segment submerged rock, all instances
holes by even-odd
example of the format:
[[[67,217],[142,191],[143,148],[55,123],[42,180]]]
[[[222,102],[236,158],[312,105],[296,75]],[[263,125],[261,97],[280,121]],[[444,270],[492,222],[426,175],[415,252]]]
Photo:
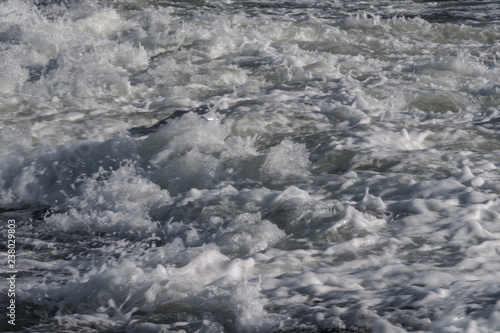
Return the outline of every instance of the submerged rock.
[[[169,120],[181,117],[185,114],[190,112],[194,112],[200,115],[207,114],[209,110],[208,106],[204,105],[195,109],[189,110],[177,110],[173,112],[170,116],[159,121],[153,125],[148,127],[149,126],[144,126],[134,127],[129,129],[131,136],[138,137],[145,136],[155,132],[159,130],[159,129],[167,124]]]

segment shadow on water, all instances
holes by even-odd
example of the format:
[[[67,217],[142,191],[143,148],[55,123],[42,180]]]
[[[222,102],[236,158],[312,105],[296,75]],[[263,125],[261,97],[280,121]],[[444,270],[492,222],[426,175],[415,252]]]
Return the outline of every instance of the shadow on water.
[[[498,1],[467,1],[445,0],[413,0],[414,2],[421,3],[437,3],[437,6],[429,7],[427,12],[415,14],[403,14],[404,17],[409,19],[419,17],[430,23],[447,23],[456,24],[481,25],[490,24],[491,22],[499,19],[498,15],[499,11],[492,10],[491,6],[498,6]],[[476,10],[471,10],[471,7],[476,8]]]

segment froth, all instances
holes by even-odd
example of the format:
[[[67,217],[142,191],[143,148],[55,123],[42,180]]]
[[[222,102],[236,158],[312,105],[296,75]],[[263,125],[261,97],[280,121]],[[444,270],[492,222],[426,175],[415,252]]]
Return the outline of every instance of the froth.
[[[454,24],[468,4],[401,2],[397,6],[383,1],[351,4],[347,1],[243,2],[139,2],[45,1],[37,6],[12,0],[1,5],[0,42],[4,70],[0,76],[0,117],[2,122],[0,159],[1,215],[18,219],[21,298],[24,309],[43,309],[37,320],[50,319],[34,328],[47,331],[92,329],[137,332],[186,331],[190,332],[317,331],[492,331],[498,326],[497,296],[499,231],[498,116],[497,23],[483,23],[477,9],[480,5],[466,7],[475,23]],[[445,5],[450,22],[443,24],[436,11]],[[130,128],[146,129],[141,136],[131,136]],[[373,12],[356,12],[360,7]]]

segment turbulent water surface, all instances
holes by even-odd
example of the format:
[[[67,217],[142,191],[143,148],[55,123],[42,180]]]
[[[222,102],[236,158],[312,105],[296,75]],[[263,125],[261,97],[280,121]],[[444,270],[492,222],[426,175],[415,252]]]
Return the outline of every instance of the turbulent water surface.
[[[0,1],[0,193],[2,279],[0,331],[24,329],[29,332],[455,332],[491,332],[500,330],[500,65],[500,5],[497,1],[191,0],[127,0],[105,1],[78,0]],[[16,326],[8,324],[7,220],[16,220]]]

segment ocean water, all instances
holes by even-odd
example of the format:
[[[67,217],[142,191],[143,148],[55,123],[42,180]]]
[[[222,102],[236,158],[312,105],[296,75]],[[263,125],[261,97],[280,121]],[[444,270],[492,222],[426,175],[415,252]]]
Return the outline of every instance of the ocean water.
[[[497,1],[197,0],[37,0],[0,0],[0,172],[1,260],[0,331],[53,332],[370,332],[381,333],[426,332],[500,332],[500,65],[500,5]],[[8,230],[15,230],[15,298],[8,296],[9,281]],[[15,299],[15,325],[8,323],[8,304]]]

